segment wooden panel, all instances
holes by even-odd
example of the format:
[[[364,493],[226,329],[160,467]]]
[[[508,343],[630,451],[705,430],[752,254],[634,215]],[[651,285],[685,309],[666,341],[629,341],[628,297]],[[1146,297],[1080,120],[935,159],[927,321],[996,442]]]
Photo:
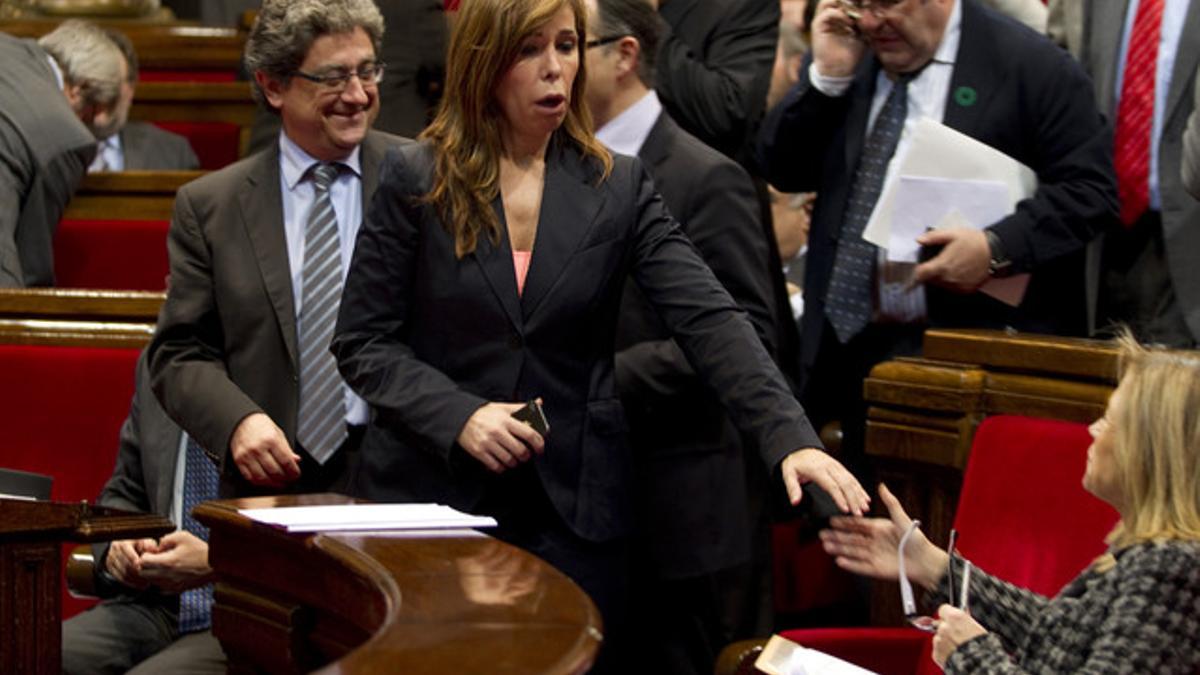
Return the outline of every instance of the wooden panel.
[[[240,64],[246,33],[232,28],[203,26],[192,22],[153,22],[129,20],[97,19],[99,25],[119,30],[128,35],[137,52],[142,70],[184,70],[236,72]],[[36,38],[54,29],[59,23],[59,19],[26,19],[0,22],[0,31],[23,37]]]
[[[127,171],[127,172],[92,174],[87,175],[65,210],[64,219],[127,220],[167,220],[171,218],[175,193],[182,185],[203,175],[204,171]]]
[[[0,289],[0,343],[77,346],[141,348],[152,337],[159,308],[165,298],[164,293],[70,289]]]

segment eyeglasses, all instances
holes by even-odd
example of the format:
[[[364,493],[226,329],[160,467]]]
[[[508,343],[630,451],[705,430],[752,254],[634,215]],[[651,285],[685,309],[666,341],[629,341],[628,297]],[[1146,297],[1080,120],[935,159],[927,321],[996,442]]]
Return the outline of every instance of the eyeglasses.
[[[617,34],[619,35],[614,35],[591,39],[585,42],[585,48],[590,49],[612,43],[628,36],[627,34]]]
[[[849,17],[856,20],[861,18],[863,12],[871,12],[875,17],[880,17],[905,0],[839,0],[839,4]]]
[[[933,633],[937,631],[938,622],[935,618],[917,613],[912,586],[907,576],[904,552],[908,541],[920,525],[920,521],[914,520],[900,540],[898,547],[898,566],[902,605],[906,618],[913,627],[923,631]],[[957,607],[964,611],[968,611],[968,592],[972,563],[964,560],[961,585],[959,589]],[[955,588],[953,570],[953,559],[958,531],[951,529],[948,550],[950,557],[947,573],[948,597],[952,603],[955,598]]]
[[[302,78],[317,84],[323,89],[330,92],[341,92],[347,88],[352,78],[357,77],[364,88],[376,86],[382,80],[386,65],[381,62],[372,62],[361,65],[355,70],[348,70],[340,68],[333,69],[322,74],[312,74],[297,70],[294,74]]]

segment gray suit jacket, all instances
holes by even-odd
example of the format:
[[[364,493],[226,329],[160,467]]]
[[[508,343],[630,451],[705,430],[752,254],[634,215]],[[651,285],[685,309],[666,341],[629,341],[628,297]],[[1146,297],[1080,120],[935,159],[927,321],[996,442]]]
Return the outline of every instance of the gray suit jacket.
[[[45,52],[32,41],[19,39],[0,33],[0,109],[0,287],[46,286],[54,284],[52,239],[60,217],[96,152],[96,139],[73,113],[57,83]]]
[[[1200,200],[1200,68],[1198,68],[1196,78],[1195,93],[1195,102],[1184,137],[1182,179],[1186,188],[1196,199]]]
[[[1200,205],[1185,190],[1181,180],[1184,129],[1193,106],[1195,74],[1200,63],[1200,2],[1191,2],[1175,58],[1166,105],[1163,133],[1159,147],[1159,185],[1162,202],[1161,214],[1165,249],[1172,282],[1185,319],[1194,338],[1200,340],[1200,229]],[[1121,57],[1120,46],[1128,1],[1124,0],[1084,3],[1083,29],[1080,56],[1085,68],[1093,78],[1098,107],[1115,123],[1117,99],[1116,76]],[[1093,305],[1098,292],[1098,249],[1093,247],[1089,268],[1089,300]]]
[[[120,138],[125,170],[198,170],[201,164],[186,137],[162,129],[150,123],[131,121],[120,131]]]
[[[231,461],[226,464],[230,439],[238,423],[250,413],[264,412],[282,429],[292,447],[296,447],[299,361],[292,284],[282,214],[278,143],[268,149],[185,185],[178,191],[168,237],[170,263],[169,292],[159,316],[157,330],[148,351],[153,388],[168,414],[222,465],[225,479],[232,479],[235,492],[247,487]],[[381,162],[386,149],[403,143],[405,139],[371,131],[362,145],[361,163],[364,210],[378,183]]]
[[[144,352],[137,365],[135,390],[128,415],[121,428],[117,458],[113,473],[103,488],[97,501],[100,505],[120,508],[132,511],[153,513],[170,518],[181,434],[180,428],[172,422],[153,395]],[[130,592],[126,588],[116,586],[107,575],[100,574],[109,543],[95,544],[96,574],[97,587],[102,596],[122,592]]]

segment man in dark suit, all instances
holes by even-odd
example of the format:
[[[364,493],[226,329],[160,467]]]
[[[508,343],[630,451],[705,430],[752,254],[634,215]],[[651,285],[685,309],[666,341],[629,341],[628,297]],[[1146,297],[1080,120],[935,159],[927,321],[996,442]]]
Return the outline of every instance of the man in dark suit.
[[[752,542],[759,544],[757,558],[767,557],[759,523],[766,481],[764,467],[742,439],[720,403],[696,375],[668,329],[631,279],[626,283],[617,334],[616,381],[628,417],[635,468],[634,498],[637,516],[631,576],[634,635],[647,668],[659,672],[711,673],[717,652],[731,640],[771,630],[770,622],[747,622],[745,617],[757,618],[769,599],[758,597],[751,561]],[[655,56],[660,34],[658,19],[648,0],[589,0],[588,97],[598,139],[615,152],[641,157],[670,210],[727,291],[748,316],[769,352],[775,348],[770,271],[773,265],[759,219],[759,208],[752,181],[741,167],[680,128],[664,110],[654,90]],[[756,479],[750,492],[748,470]],[[620,36],[605,44],[601,36]]]
[[[166,411],[221,465],[223,495],[285,489],[303,492],[344,490],[367,416],[366,405],[346,389],[327,350],[343,282],[367,198],[374,192],[384,151],[401,140],[368,129],[378,104],[376,55],[383,31],[382,19],[371,0],[299,1],[272,0],[264,4],[246,44],[246,63],[255,76],[255,94],[280,116],[283,126],[277,142],[266,150],[182,187],[177,196],[169,234],[170,284],[149,353],[153,386]]]
[[[183,136],[170,132],[148,123],[128,120],[139,75],[139,62],[133,44],[125,34],[109,28],[107,34],[123,53],[127,67],[127,76],[121,86],[121,92],[117,111],[119,132],[99,140],[96,156],[89,168],[89,172],[137,170],[195,170],[200,168],[200,163],[188,140]]]
[[[116,46],[96,26],[80,21],[67,21],[35,43],[0,33],[0,107],[0,287],[48,286],[54,283],[52,239],[62,213],[96,152],[96,136],[113,128],[120,81],[124,79],[124,62]]]
[[[1086,331],[1083,273],[1084,248],[1103,224],[1115,215],[1115,190],[1107,132],[1093,102],[1090,82],[1076,63],[1044,37],[970,0],[852,0],[849,10],[835,0],[822,0],[814,21],[812,54],[802,67],[801,80],[765,119],[758,149],[767,178],[782,191],[817,191],[807,258],[801,341],[805,404],[816,424],[841,419],[847,451],[861,453],[863,424],[862,382],[872,366],[893,356],[918,352],[925,326],[1010,327],[1035,332],[1078,335]],[[943,123],[1027,164],[1040,180],[1034,197],[1018,203],[1014,213],[980,230],[956,227],[927,233],[919,239],[933,257],[912,269],[881,261],[878,249],[860,238],[886,177],[905,148],[905,131],[923,117]],[[1023,301],[1014,308],[975,291],[990,278],[1017,272],[1033,273]]]
[[[1095,305],[1095,328],[1104,330],[1114,322],[1128,323],[1141,339],[1187,348],[1196,346],[1200,338],[1200,249],[1200,205],[1187,193],[1181,178],[1184,131],[1192,108],[1195,74],[1200,63],[1200,2],[1189,0],[1116,0],[1109,2],[1061,2],[1065,15],[1079,21],[1078,34],[1064,26],[1059,31],[1080,41],[1073,49],[1095,84],[1096,103],[1115,128],[1113,148],[1122,204],[1122,222],[1109,224],[1101,241],[1089,251],[1089,300]]]
[[[63,672],[69,675],[110,673],[225,672],[225,657],[219,644],[208,629],[208,604],[202,610],[204,621],[180,626],[180,593],[211,583],[207,541],[185,527],[196,523],[185,519],[185,482],[189,479],[186,454],[189,450],[186,436],[166,415],[152,393],[144,356],[138,360],[134,397],[121,431],[116,464],[96,503],[101,505],[170,517],[182,528],[159,539],[123,540],[93,545],[95,586],[103,602],[63,623]]]

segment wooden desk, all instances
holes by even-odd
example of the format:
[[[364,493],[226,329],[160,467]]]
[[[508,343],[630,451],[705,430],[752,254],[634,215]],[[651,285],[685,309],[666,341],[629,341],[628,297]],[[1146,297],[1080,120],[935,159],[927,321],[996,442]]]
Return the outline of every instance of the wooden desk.
[[[123,172],[90,174],[86,176],[64,211],[63,219],[86,220],[156,220],[169,221],[172,215],[175,194],[182,185],[204,175],[205,171],[127,171]]]
[[[133,348],[139,349],[148,343],[153,334],[158,311],[165,298],[165,293],[154,292],[38,288],[34,289],[0,289],[0,345],[42,345]]]
[[[327,673],[582,673],[592,665],[602,638],[600,615],[587,595],[562,573],[526,552],[478,533],[463,530],[439,534],[363,533],[294,535],[255,523],[237,514],[237,508],[352,502],[345,496],[326,494],[206,502],[194,514],[210,528],[210,563],[218,575],[212,628],[231,658],[231,672],[301,672],[323,667]]]
[[[61,671],[61,623],[60,596],[61,541],[84,543],[116,539],[160,536],[175,529],[169,520],[156,515],[137,514],[79,503],[31,502],[0,498],[0,627],[0,673],[56,673]]]

